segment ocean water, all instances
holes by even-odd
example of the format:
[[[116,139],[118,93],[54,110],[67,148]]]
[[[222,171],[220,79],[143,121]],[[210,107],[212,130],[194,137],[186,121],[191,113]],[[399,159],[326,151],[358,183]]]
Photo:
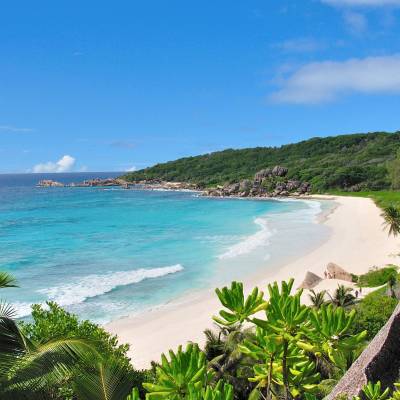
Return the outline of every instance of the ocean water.
[[[278,268],[283,262],[308,251],[328,237],[328,227],[317,223],[317,215],[333,206],[331,202],[276,200],[213,199],[201,197],[195,192],[128,190],[116,188],[38,188],[34,186],[39,179],[48,178],[65,182],[78,181],[93,177],[111,177],[119,174],[99,173],[93,174],[21,175],[0,175],[0,269],[11,272],[18,279],[19,288],[3,290],[1,295],[14,305],[20,317],[29,317],[31,304],[52,300],[82,317],[104,323],[119,317],[140,312],[169,302],[185,294],[207,287],[229,283],[232,279],[240,279],[270,268]]]

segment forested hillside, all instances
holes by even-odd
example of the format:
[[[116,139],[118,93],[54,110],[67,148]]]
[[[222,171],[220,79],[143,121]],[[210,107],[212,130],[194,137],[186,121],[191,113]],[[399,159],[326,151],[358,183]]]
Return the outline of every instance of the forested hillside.
[[[309,181],[312,185],[314,191],[321,191],[329,189],[364,190],[395,189],[399,188],[400,164],[400,132],[392,133],[377,132],[377,133],[343,135],[334,137],[314,138],[294,144],[284,145],[280,147],[261,147],[236,150],[230,149],[223,151],[192,157],[183,158],[127,174],[123,177],[130,181],[137,181],[158,179],[168,181],[174,181],[195,183],[201,187],[207,187],[227,183],[237,182],[242,179],[253,177],[256,172],[264,168],[276,165],[281,165],[289,168],[288,178]]]

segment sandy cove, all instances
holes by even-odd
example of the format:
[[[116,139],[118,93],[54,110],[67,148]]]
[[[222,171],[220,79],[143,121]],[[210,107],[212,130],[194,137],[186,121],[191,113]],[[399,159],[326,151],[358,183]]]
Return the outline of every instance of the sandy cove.
[[[359,274],[366,272],[373,266],[382,266],[389,263],[399,264],[400,259],[397,255],[400,251],[399,242],[383,231],[381,211],[372,200],[366,198],[329,196],[339,205],[328,215],[320,221],[331,229],[331,235],[322,245],[305,255],[272,271],[267,270],[263,275],[250,276],[244,283],[247,291],[251,290],[255,285],[264,290],[267,284],[274,281],[286,280],[293,276],[297,285],[301,283],[307,271],[311,271],[323,277],[328,262],[334,262],[352,273]],[[162,352],[165,352],[189,341],[198,342],[201,346],[204,342],[204,329],[214,326],[211,317],[221,308],[213,289],[197,292],[154,310],[139,315],[122,318],[107,324],[105,328],[110,332],[118,335],[121,343],[129,343],[131,347],[129,355],[135,368],[147,368],[152,360],[158,361]],[[331,291],[335,289],[340,281],[332,279],[322,281],[315,290],[327,289]],[[328,196],[312,196],[322,201]],[[305,292],[303,296],[306,302],[307,296]]]

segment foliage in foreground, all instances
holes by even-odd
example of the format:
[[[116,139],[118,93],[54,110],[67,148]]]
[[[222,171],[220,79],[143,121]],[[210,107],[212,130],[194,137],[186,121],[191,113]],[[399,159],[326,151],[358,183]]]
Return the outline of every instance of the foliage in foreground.
[[[5,400],[26,399],[51,399],[120,400],[124,399],[134,386],[130,366],[123,365],[123,358],[104,353],[104,349],[98,340],[91,340],[86,337],[57,335],[51,329],[40,331],[47,326],[44,319],[36,326],[25,326],[25,332],[14,319],[15,313],[11,306],[3,303],[0,308],[0,398]],[[0,272],[0,289],[15,286],[15,280],[7,274]],[[63,316],[66,321],[75,319],[54,305],[53,310],[57,315]],[[43,332],[43,337],[36,337],[37,332]],[[54,327],[50,317],[48,327]],[[59,330],[65,329],[65,325],[61,324]]]
[[[76,317],[50,302],[48,311],[37,305],[33,311],[33,322],[20,329],[13,319],[9,307],[2,307],[0,315],[0,397],[6,399],[98,400],[137,400],[145,398],[149,400],[212,400],[301,399],[314,400],[325,396],[358,356],[364,347],[367,334],[366,327],[376,330],[377,309],[389,314],[396,300],[374,293],[347,312],[348,302],[339,300],[329,303],[317,300],[318,306],[310,307],[301,303],[301,290],[293,292],[293,280],[268,285],[269,299],[265,301],[264,294],[256,288],[246,297],[241,283],[233,282],[231,286],[215,290],[223,308],[213,320],[218,324],[219,333],[207,332],[208,342],[203,352],[195,343],[162,356],[160,363],[155,366],[154,375],[135,372],[126,363],[126,348],[118,345],[117,340],[89,321],[79,322]],[[371,384],[364,394],[372,400],[386,400],[378,396],[380,390]],[[0,284],[6,287],[16,284],[10,277],[0,275]],[[339,291],[337,298],[347,299],[348,293]],[[373,312],[371,320],[360,316]],[[364,308],[358,308],[365,301]]]
[[[279,287],[277,283],[268,286],[269,300],[265,302],[263,293],[256,289],[246,298],[241,284],[233,282],[231,286],[215,291],[224,307],[214,319],[223,329],[241,329],[244,324],[251,324],[255,329],[255,335],[246,337],[238,347],[239,351],[252,360],[252,367],[247,379],[253,388],[249,399],[269,398],[281,398],[286,399],[303,398],[320,391],[320,382],[329,379],[336,379],[343,374],[359,354],[363,347],[367,331],[351,334],[349,332],[355,317],[355,311],[347,312],[343,308],[332,305],[322,305],[319,310],[301,304],[300,298],[303,291],[292,292],[294,280],[290,280]],[[200,397],[217,384],[216,372],[207,361],[204,353],[195,345],[189,345],[184,352],[180,347],[177,353],[171,351],[168,358],[163,355],[161,363],[156,370],[156,379],[153,384],[143,384],[148,391],[145,399],[194,399],[194,390]],[[239,399],[240,393],[233,393]]]
[[[113,357],[119,360],[122,365],[130,369],[130,360],[126,354],[129,349],[129,345],[119,345],[117,336],[110,334],[97,325],[87,320],[80,321],[77,316],[68,312],[53,302],[47,302],[45,307],[39,304],[32,305],[32,322],[22,324],[22,329],[25,335],[31,340],[39,342],[62,338],[69,338],[78,337],[86,339],[96,343],[96,348],[98,352],[108,357]]]

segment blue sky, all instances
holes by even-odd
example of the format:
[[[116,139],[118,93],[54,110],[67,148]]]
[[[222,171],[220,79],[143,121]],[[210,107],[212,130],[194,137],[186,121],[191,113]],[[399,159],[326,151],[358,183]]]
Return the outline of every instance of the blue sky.
[[[279,145],[317,136],[373,131],[395,131],[399,129],[400,91],[400,0],[341,0],[151,1],[28,1],[2,1],[0,20],[0,172],[79,171],[122,171],[182,157],[230,148]]]

